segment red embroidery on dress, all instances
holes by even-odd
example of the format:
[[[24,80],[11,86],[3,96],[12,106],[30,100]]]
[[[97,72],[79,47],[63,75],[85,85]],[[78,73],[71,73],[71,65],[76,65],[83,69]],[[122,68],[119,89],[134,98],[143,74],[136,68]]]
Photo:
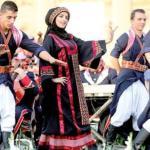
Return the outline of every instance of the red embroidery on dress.
[[[80,127],[79,129],[78,124],[76,120],[75,113],[74,103],[73,98],[73,94],[71,82],[69,68],[66,67],[65,69],[66,69],[67,82],[68,82],[67,86],[68,90],[69,98],[71,106],[71,111],[73,120],[78,132],[80,132]],[[79,94],[78,95],[80,108],[81,114],[82,124],[87,124],[89,123],[88,121],[88,117],[89,119],[88,114],[87,105],[84,104],[87,102],[83,102],[84,93],[80,94],[81,92],[79,91],[81,91],[79,88],[78,90]],[[60,59],[64,61],[67,61],[67,58],[65,50],[67,51],[67,55],[68,54],[68,52],[72,51],[69,46],[68,43],[62,40],[57,36],[53,34],[51,34],[51,35],[57,43],[57,44],[61,46],[64,45],[63,47],[67,48],[66,49],[62,49],[60,53],[64,53],[61,55],[64,56],[63,59],[62,58],[58,58]],[[76,50],[73,51],[76,52],[74,55],[71,55],[72,58],[75,54],[77,54],[77,44],[74,49],[76,49]],[[79,79],[76,79],[76,84],[79,84],[80,81],[78,82]],[[71,53],[69,53],[69,54],[73,54]],[[79,97],[81,96],[82,98]],[[79,67],[78,65],[77,67]],[[78,88],[78,86],[76,87]]]
[[[67,80],[68,84],[67,83],[68,93],[70,102],[71,106],[70,104],[72,116],[74,123],[75,127],[76,127],[78,132],[80,132],[80,129],[77,123],[75,115],[75,111],[73,99],[73,94],[71,79],[69,69],[68,67],[65,68]],[[67,61],[67,58],[66,54],[65,49],[62,49],[61,52],[61,57],[63,61]],[[68,48],[70,46],[68,46],[64,43],[62,44],[66,45],[64,46]]]
[[[77,52],[77,46],[78,45],[74,44],[74,49],[70,49],[70,46],[67,44],[61,39],[56,35],[54,34],[49,34],[52,36],[59,47],[64,47],[64,44],[67,51],[67,54],[70,55],[76,54]]]
[[[40,72],[41,76],[46,75],[52,75],[53,77],[54,73],[52,66],[43,66],[40,68]]]
[[[69,149],[73,150],[77,150],[81,149],[84,145],[89,146],[87,145],[91,145],[95,143],[95,141],[92,136],[91,132],[89,132],[84,134],[73,136],[50,136],[44,135],[42,134],[39,141],[39,146],[47,146],[49,149],[54,150],[56,149],[71,150]]]
[[[61,84],[57,84],[57,101],[59,113],[59,118],[60,132],[63,136],[64,133],[64,123],[63,112],[61,98],[61,93],[62,85]],[[62,77],[62,66],[58,66],[58,77]],[[58,55],[58,59],[62,60],[60,59],[62,59],[62,55],[60,52]]]

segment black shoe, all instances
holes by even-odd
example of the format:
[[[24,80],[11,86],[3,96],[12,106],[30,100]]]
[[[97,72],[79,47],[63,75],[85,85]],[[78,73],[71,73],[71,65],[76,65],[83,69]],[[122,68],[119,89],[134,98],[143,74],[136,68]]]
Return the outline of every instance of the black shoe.
[[[145,150],[150,150],[150,145],[146,145],[146,146]]]
[[[139,131],[139,132],[135,139],[133,143],[135,145],[133,146],[135,150],[140,150],[140,148],[141,146],[148,137],[150,134],[148,131],[143,128]]]
[[[97,145],[96,144],[92,144],[94,145],[88,146],[88,150],[98,150]]]
[[[110,124],[110,125],[107,132],[106,137],[106,141],[105,148],[103,149],[108,150],[112,150],[113,148],[113,144],[116,138],[117,132],[118,127],[116,127]]]
[[[113,143],[115,141],[117,133],[117,127],[114,126],[110,124],[109,129],[108,127],[108,131],[106,135],[106,145],[108,142],[109,145]]]

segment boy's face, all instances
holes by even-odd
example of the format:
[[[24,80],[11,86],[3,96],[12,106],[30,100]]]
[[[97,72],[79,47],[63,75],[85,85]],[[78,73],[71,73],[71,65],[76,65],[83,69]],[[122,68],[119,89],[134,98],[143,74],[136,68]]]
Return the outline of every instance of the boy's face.
[[[1,27],[4,31],[8,31],[13,25],[17,17],[17,12],[12,11],[8,10],[4,11],[1,11],[0,14],[0,25]]]
[[[135,30],[142,31],[143,31],[144,28],[146,23],[146,15],[144,13],[136,12],[134,17],[132,21],[132,26]]]

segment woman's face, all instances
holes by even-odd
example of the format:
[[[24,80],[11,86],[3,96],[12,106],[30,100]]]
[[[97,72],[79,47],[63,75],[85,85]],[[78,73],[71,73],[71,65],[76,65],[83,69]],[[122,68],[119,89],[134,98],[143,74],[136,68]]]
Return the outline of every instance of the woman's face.
[[[68,13],[66,12],[61,12],[56,18],[56,25],[60,28],[65,28],[68,23],[69,19]]]

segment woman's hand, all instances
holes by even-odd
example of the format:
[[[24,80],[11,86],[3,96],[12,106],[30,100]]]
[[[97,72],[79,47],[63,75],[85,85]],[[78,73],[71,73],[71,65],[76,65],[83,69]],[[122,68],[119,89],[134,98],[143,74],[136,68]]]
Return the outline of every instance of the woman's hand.
[[[67,77],[58,77],[60,78],[55,78],[51,80],[55,83],[59,83],[63,85],[65,85],[67,81],[66,78]]]

